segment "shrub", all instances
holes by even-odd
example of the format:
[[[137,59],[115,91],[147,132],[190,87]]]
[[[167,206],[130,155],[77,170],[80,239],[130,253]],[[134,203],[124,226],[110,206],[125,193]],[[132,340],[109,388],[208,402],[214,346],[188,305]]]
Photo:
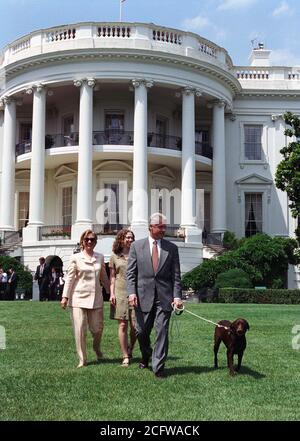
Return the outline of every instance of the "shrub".
[[[32,285],[32,275],[30,271],[21,263],[16,259],[8,256],[0,256],[0,267],[6,272],[7,272],[9,268],[13,267],[14,268],[16,273],[17,273],[18,279],[17,290],[23,289],[21,290],[27,291],[27,295],[31,293]]]
[[[230,251],[218,257],[204,261],[202,264],[183,276],[183,284],[185,288],[191,288],[198,290],[204,287],[214,287],[217,276],[221,273],[236,268],[244,270],[248,275],[251,281],[252,286],[262,285],[271,288],[283,288],[285,285],[286,276],[289,263],[294,265],[298,263],[299,259],[296,254],[297,243],[294,239],[277,237],[272,238],[265,234],[258,234],[251,237],[239,241],[239,246],[236,250]]]
[[[219,290],[218,299],[219,303],[241,303],[276,304],[300,304],[300,290],[274,289],[266,289],[262,290],[250,289],[243,289],[223,288]]]
[[[223,246],[228,250],[232,250],[237,249],[239,245],[239,241],[236,237],[234,233],[229,231],[227,231],[224,233],[223,240]]]
[[[237,268],[235,268],[219,274],[216,279],[215,288],[252,288],[251,280],[250,279],[247,273],[241,269]]]

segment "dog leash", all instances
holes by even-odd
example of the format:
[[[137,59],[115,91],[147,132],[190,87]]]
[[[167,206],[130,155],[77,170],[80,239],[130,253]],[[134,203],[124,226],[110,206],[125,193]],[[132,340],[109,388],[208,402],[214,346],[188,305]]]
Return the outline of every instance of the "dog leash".
[[[178,308],[174,303],[173,306],[173,311],[175,315],[180,315],[185,311],[190,314],[202,320],[215,325],[216,326],[220,328],[225,328],[223,329],[229,330],[230,328],[226,326],[222,325],[219,324],[207,319],[196,314],[190,311],[185,308],[183,303],[182,303],[180,308]]]

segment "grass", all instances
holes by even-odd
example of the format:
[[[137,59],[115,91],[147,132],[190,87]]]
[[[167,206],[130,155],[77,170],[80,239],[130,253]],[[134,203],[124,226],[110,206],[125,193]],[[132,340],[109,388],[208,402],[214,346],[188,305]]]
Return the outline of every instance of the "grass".
[[[233,320],[241,316],[247,319],[250,324],[241,374],[230,378],[226,364],[226,350],[222,344],[219,353],[219,370],[213,370],[213,338],[214,326],[199,320],[186,312],[174,320],[171,331],[169,356],[166,366],[167,380],[157,380],[151,370],[138,370],[139,351],[136,346],[133,362],[128,368],[121,367],[117,333],[117,322],[108,319],[109,307],[105,303],[105,327],[102,347],[105,357],[101,364],[95,364],[89,335],[88,348],[91,362],[86,368],[76,369],[77,359],[71,326],[69,312],[61,310],[57,302],[0,302],[0,324],[6,328],[7,348],[0,351],[0,421],[34,420],[47,421],[53,420],[100,421],[153,421],[282,420],[300,420],[300,389],[299,350],[292,350],[292,329],[295,324],[300,324],[300,305],[186,304],[186,308],[213,321],[224,319]]]

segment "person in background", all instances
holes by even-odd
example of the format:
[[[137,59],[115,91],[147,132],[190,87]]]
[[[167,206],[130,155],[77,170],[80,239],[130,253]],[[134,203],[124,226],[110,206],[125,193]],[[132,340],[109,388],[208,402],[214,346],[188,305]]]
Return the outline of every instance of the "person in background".
[[[38,281],[39,288],[39,292],[40,300],[43,301],[47,301],[49,298],[49,269],[46,265],[44,257],[40,257],[39,260],[39,264],[36,269],[35,275],[34,276],[34,280]]]
[[[0,268],[0,300],[4,300],[5,299],[5,295],[7,283],[7,275],[4,271],[3,268]]]
[[[11,301],[15,300],[16,290],[18,280],[16,272],[15,272],[13,267],[11,267],[8,272],[7,284],[6,289],[6,300],[11,300]]]
[[[77,352],[79,357],[79,363],[77,367],[80,368],[87,365],[86,335],[88,326],[93,336],[93,346],[98,362],[103,357],[100,347],[103,328],[103,296],[101,283],[109,292],[109,281],[104,262],[104,256],[99,253],[94,253],[94,249],[97,243],[97,236],[92,230],[88,229],[82,233],[80,240],[80,245],[82,252],[71,255],[61,302],[61,306],[64,310],[69,304],[71,311]]]
[[[130,249],[127,270],[127,289],[130,305],[135,307],[138,339],[142,356],[139,366],[141,370],[147,368],[152,354],[152,369],[156,377],[162,380],[165,376],[164,366],[168,351],[168,341],[169,323],[173,305],[178,308],[182,307],[182,293],[178,247],[173,243],[163,239],[166,231],[166,217],[159,213],[155,213],[150,217],[149,228],[149,236],[133,243]],[[156,331],[156,340],[152,352],[150,336],[154,324]]]
[[[133,232],[127,229],[123,229],[118,232],[115,240],[113,244],[113,251],[111,256],[109,265],[110,271],[110,288],[111,318],[118,320],[119,324],[118,332],[120,345],[123,356],[122,366],[128,366],[132,355],[133,349],[136,339],[135,316],[134,309],[133,307],[129,307],[128,302],[126,286],[126,275],[128,256],[131,244],[135,239]],[[130,347],[128,344],[128,322],[130,325]]]

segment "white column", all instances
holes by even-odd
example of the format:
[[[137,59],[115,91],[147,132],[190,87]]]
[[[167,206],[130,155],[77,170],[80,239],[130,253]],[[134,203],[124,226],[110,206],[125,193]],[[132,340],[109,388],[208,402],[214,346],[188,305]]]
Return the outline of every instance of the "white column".
[[[213,184],[212,207],[212,233],[223,233],[227,230],[226,211],[226,191],[225,146],[225,116],[224,112],[225,108],[225,104],[223,101],[219,101],[213,105],[213,131],[212,135],[213,155]]]
[[[46,114],[46,90],[43,85],[36,85],[26,91],[29,94],[33,93],[32,133],[31,163],[30,182],[29,215],[29,222],[27,227],[23,231],[23,242],[34,242],[39,240],[39,227],[44,224],[44,191],[45,169],[45,136]]]
[[[72,229],[72,239],[78,240],[82,232],[87,229],[92,228],[92,221],[93,217],[92,213],[93,181],[92,177],[93,173],[92,163],[93,159],[93,145],[92,141],[93,137],[93,88],[95,84],[94,79],[87,79],[89,80],[74,81],[74,85],[80,88],[79,132],[78,163],[77,194],[77,209],[76,222]]]
[[[132,217],[131,225],[137,239],[148,235],[148,181],[147,146],[147,88],[152,86],[152,81],[134,80],[132,82],[135,89],[134,125],[133,167]]]
[[[16,137],[16,105],[15,100],[8,98],[3,99],[4,109],[4,132],[3,141],[2,164],[1,194],[0,201],[0,228],[4,230],[14,230],[15,189],[15,159]]]
[[[201,242],[201,232],[196,225],[196,186],[195,163],[195,90],[187,87],[183,90],[182,99],[182,177],[181,190],[182,194],[181,201],[181,228],[185,228],[186,238],[187,242]]]

